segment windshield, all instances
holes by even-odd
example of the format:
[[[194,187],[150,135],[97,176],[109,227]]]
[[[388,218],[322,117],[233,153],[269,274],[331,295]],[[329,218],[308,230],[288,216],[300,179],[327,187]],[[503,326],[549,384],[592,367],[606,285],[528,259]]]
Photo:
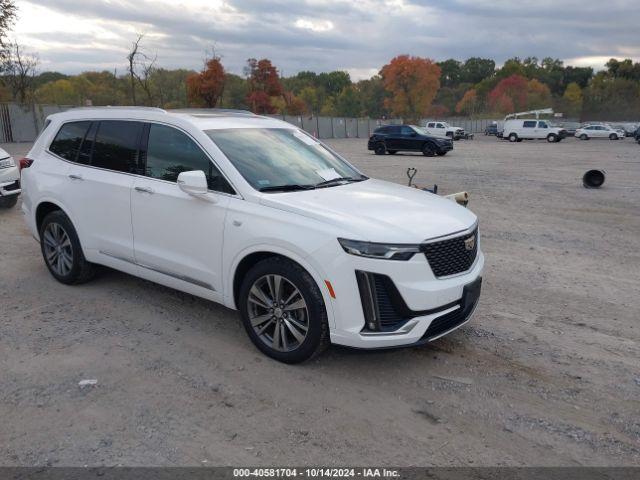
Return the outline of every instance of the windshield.
[[[255,189],[263,191],[275,191],[283,187],[314,188],[335,180],[335,184],[341,184],[337,180],[343,178],[351,180],[362,180],[367,179],[353,167],[334,154],[312,137],[300,130],[283,128],[238,128],[236,129],[218,129],[205,131],[241,174]]]

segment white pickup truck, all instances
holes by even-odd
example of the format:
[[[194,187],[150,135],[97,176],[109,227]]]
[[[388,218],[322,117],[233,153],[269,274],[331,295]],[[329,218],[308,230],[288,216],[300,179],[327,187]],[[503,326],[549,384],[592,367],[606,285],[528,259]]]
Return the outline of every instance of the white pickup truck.
[[[424,129],[431,135],[439,137],[448,137],[454,140],[458,140],[464,137],[465,133],[463,128],[457,127],[452,126],[445,122],[441,121],[428,121],[425,126]]]

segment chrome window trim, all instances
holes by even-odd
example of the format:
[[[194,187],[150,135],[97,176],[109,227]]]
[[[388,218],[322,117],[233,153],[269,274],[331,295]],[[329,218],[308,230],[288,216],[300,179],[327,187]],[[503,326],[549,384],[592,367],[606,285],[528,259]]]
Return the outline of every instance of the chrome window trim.
[[[233,189],[236,193],[232,194],[215,190],[208,189],[208,192],[227,196],[237,198],[244,200],[244,198],[239,191],[215,161],[206,149],[194,138],[185,130],[170,123],[162,122],[154,120],[130,119],[108,118],[85,118],[76,120],[69,120],[62,123],[49,143],[44,149],[45,152],[60,160],[73,165],[126,175],[157,181],[165,182],[174,185],[178,183],[155,178],[144,175],[127,172],[123,172],[106,168],[74,162],[64,158],[49,150],[49,148],[62,127],[68,123],[75,123],[83,121],[87,121],[91,122],[98,121],[124,121],[164,125],[178,130],[186,134],[190,139],[194,141],[214,165]]]
[[[465,229],[457,231],[452,233],[430,238],[423,241],[419,244],[427,244],[441,241],[453,238],[467,234],[473,232],[477,228],[479,223],[477,219],[471,226]]]

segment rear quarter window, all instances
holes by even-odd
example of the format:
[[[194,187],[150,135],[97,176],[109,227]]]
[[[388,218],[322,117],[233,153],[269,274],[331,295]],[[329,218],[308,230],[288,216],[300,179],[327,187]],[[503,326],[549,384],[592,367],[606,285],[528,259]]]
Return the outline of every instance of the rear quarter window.
[[[77,158],[80,148],[91,123],[90,121],[82,121],[80,122],[71,122],[63,124],[49,147],[51,152],[67,160],[75,162]]]

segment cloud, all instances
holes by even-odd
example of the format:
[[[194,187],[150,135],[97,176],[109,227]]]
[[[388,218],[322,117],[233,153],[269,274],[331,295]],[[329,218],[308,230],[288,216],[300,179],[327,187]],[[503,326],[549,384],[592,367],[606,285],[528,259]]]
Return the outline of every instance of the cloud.
[[[442,60],[448,58],[490,57],[500,63],[513,56],[557,57],[600,66],[604,58],[628,56],[639,59],[638,32],[640,10],[631,0],[609,0],[606,4],[573,0],[545,0],[510,2],[479,0],[295,0],[82,0],[22,0],[15,34],[20,41],[39,54],[45,68],[74,73],[82,70],[124,67],[127,49],[137,32],[147,33],[144,42],[146,50],[158,53],[158,60],[164,67],[199,68],[205,51],[214,44],[228,70],[240,73],[247,57],[270,58],[287,76],[302,70],[322,71],[344,69],[359,77],[375,72],[395,55],[405,53]]]

